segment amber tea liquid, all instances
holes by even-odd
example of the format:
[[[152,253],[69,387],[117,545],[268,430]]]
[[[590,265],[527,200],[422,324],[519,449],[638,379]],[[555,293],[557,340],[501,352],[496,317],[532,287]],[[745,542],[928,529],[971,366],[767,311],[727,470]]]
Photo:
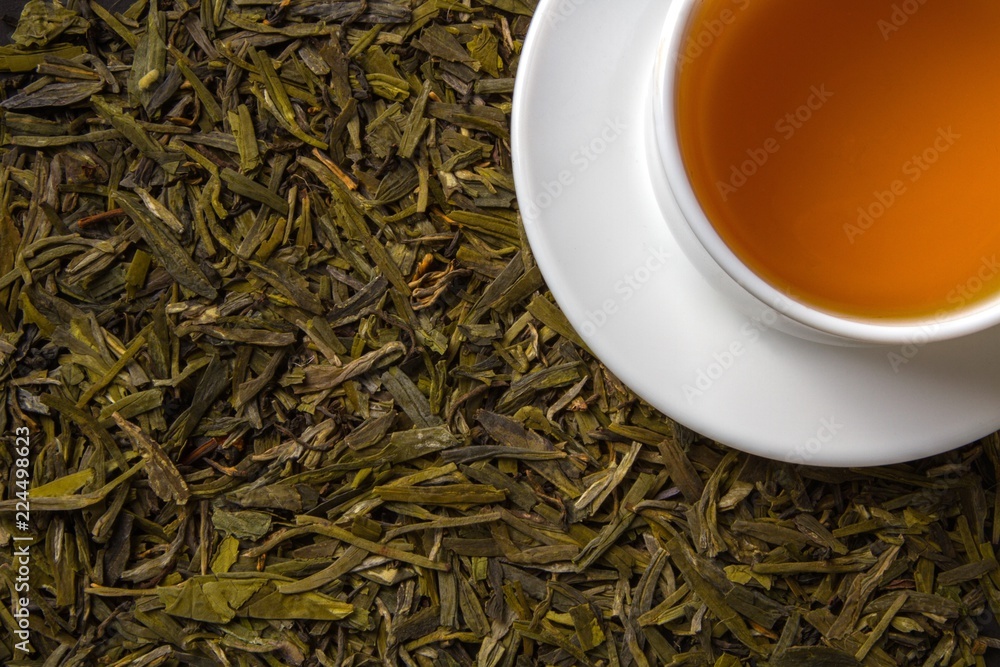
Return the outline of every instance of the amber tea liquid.
[[[1000,292],[1000,3],[995,0],[703,0],[689,23],[679,67],[676,114],[682,156],[695,192],[709,220],[733,252],[762,278],[798,299],[836,313],[875,318],[926,316],[967,306]]]

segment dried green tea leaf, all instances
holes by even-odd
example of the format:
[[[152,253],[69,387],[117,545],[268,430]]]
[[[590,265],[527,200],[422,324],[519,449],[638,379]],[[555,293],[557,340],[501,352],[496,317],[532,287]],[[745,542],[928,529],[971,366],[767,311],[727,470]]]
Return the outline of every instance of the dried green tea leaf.
[[[275,591],[265,595],[257,595],[239,614],[252,618],[275,620],[301,620],[336,621],[349,616],[354,610],[353,605],[345,603],[325,595],[311,591],[296,594],[280,593]]]
[[[599,621],[593,610],[589,604],[582,604],[571,608],[569,612],[572,618],[577,637],[583,650],[588,651],[602,644],[606,638]]]
[[[198,76],[182,59],[178,59],[176,65],[178,69],[195,91],[209,120],[213,123],[220,123],[223,119],[223,112],[221,106]]]
[[[58,496],[33,498],[30,506],[33,511],[64,512],[78,510],[90,507],[103,501],[110,493],[124,484],[145,468],[145,462],[141,462],[125,471],[103,486],[96,490],[88,493],[62,495]],[[14,512],[20,500],[15,499],[0,500],[0,511]]]
[[[804,647],[800,648],[791,648],[781,656],[774,659],[771,664],[777,667],[800,667],[804,665],[819,667],[856,667],[860,664],[853,656],[831,648],[819,647]]]
[[[150,215],[137,197],[120,194],[119,201],[123,209],[136,224],[141,234],[163,267],[174,276],[177,282],[197,294],[209,299],[217,299],[218,291],[208,279],[203,271],[182,246],[165,230],[161,228],[161,224]]]
[[[67,8],[58,2],[50,0],[29,0],[24,5],[16,28],[11,36],[12,42],[23,47],[44,47],[57,37],[64,34],[83,34],[90,26],[90,22],[81,17],[77,12]]]
[[[245,104],[240,104],[236,112],[229,111],[229,122],[236,141],[239,154],[241,170],[244,174],[256,170],[262,163],[257,143],[257,139],[252,117],[248,108]]]
[[[75,493],[91,482],[95,476],[95,472],[93,468],[87,468],[74,473],[70,474],[42,485],[32,488],[29,495],[32,499],[44,497],[57,497]]]
[[[424,29],[418,39],[413,40],[413,44],[426,51],[432,56],[450,61],[471,64],[473,59],[455,36],[442,26],[437,24],[432,24]]]
[[[158,589],[160,600],[166,605],[165,612],[171,615],[199,621],[218,623],[227,623],[236,617],[238,609],[264,586],[267,582],[250,580],[240,581],[221,581],[205,578],[189,579],[179,590],[163,588]]]
[[[766,652],[753,635],[742,618],[729,606],[724,597],[702,574],[700,561],[691,548],[679,538],[674,538],[669,542],[667,547],[671,553],[673,562],[681,572],[690,588],[694,593],[733,634],[739,641],[752,651],[760,653]]]
[[[238,612],[253,596],[270,583],[269,579],[261,577],[243,578],[221,578],[226,575],[207,575],[188,579],[178,586],[162,586],[157,588],[156,592],[160,600],[165,606],[165,612],[171,615],[188,619],[212,623],[227,623],[235,618]]]
[[[64,44],[56,44],[43,49],[36,49],[26,50],[12,46],[0,46],[0,71],[7,72],[25,72],[34,70],[51,56],[67,59],[86,53],[86,48]]]
[[[218,574],[229,572],[231,568],[238,560],[239,548],[239,540],[230,534],[221,541],[211,562],[211,569],[213,573]]]
[[[467,48],[472,56],[482,69],[494,77],[500,76],[500,58],[498,53],[499,43],[497,39],[489,28],[484,26],[481,30],[478,36],[467,44]]]
[[[383,500],[390,501],[414,503],[420,505],[437,505],[456,506],[494,503],[504,501],[506,493],[489,485],[461,484],[449,485],[421,487],[413,486],[375,487],[374,493]]]
[[[253,511],[230,511],[222,509],[216,509],[212,514],[212,522],[215,529],[241,539],[260,539],[271,530],[272,516],[266,513]]]
[[[289,209],[286,201],[262,185],[240,173],[228,168],[224,168],[219,172],[222,179],[233,192],[260,202],[270,207],[282,215],[287,215]]]
[[[164,500],[172,500],[181,505],[185,504],[190,496],[190,491],[186,482],[177,469],[175,465],[166,454],[158,443],[148,436],[139,428],[128,422],[117,413],[111,415],[121,430],[126,433],[146,462],[146,469],[148,474],[150,486],[159,497]]]
[[[21,92],[0,102],[0,107],[9,111],[50,107],[63,107],[71,105],[87,100],[93,95],[101,91],[105,85],[101,82],[74,81],[63,83],[52,83],[40,89],[29,92]]]

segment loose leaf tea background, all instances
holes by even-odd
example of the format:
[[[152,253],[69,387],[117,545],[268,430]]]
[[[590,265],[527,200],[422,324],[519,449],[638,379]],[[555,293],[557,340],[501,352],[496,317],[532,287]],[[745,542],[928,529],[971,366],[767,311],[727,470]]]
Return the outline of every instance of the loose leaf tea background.
[[[999,438],[992,436],[958,451],[913,464],[866,470],[815,469],[757,459],[700,438],[643,404],[587,351],[547,292],[520,225],[511,172],[509,125],[513,83],[534,0],[140,1],[132,5],[32,0],[0,61],[4,73],[0,157],[0,450],[0,662],[47,665],[534,665],[981,665],[997,641],[986,635],[1000,604]],[[13,434],[19,426],[32,432],[31,655],[14,654]]]

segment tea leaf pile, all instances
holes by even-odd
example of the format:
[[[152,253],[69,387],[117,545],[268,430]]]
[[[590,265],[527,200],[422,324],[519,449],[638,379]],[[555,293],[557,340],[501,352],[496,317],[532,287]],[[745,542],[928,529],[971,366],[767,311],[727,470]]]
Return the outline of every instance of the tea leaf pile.
[[[573,665],[968,666],[985,664],[989,621],[1000,608],[999,440],[995,436],[930,461],[872,470],[820,470],[760,460],[699,438],[642,403],[587,351],[547,291],[520,226],[511,171],[509,126],[513,83],[535,0],[172,0],[142,0],[114,11],[96,2],[30,1],[11,45],[0,49],[5,79],[0,147],[0,508],[0,662],[12,665],[339,665]],[[32,432],[31,655],[14,647],[14,432],[20,426]]]

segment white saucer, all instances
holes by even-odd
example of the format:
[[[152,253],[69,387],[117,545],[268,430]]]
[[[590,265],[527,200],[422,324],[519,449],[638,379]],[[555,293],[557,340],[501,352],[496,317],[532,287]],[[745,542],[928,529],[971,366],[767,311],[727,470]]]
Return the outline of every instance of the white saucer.
[[[549,287],[576,330],[609,369],[650,404],[697,432],[733,447],[770,458],[828,466],[881,465],[924,457],[971,442],[1000,428],[1000,327],[958,340],[903,347],[841,347],[802,340],[770,329],[771,313],[744,316],[687,261],[665,224],[647,169],[648,98],[653,60],[670,0],[540,0],[517,72],[512,131],[515,180],[529,241]]]

